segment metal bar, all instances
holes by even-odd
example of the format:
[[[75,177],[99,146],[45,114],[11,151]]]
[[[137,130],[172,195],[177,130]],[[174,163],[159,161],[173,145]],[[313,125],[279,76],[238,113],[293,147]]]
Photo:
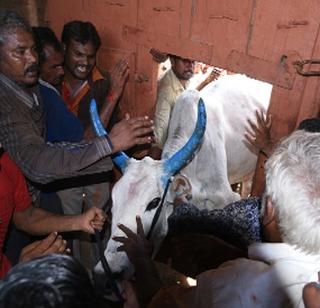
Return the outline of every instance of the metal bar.
[[[297,61],[293,63],[297,71],[297,73],[301,75],[306,77],[315,76],[320,76],[320,71],[304,70],[304,66],[307,64],[311,65],[312,64],[320,64],[320,59],[311,59],[307,60]]]

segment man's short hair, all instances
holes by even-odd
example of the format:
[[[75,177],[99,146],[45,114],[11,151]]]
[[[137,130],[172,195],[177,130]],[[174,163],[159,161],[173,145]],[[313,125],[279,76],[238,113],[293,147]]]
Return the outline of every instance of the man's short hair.
[[[96,307],[96,294],[91,280],[85,268],[78,261],[71,257],[64,255],[53,254],[19,264],[11,269],[0,285],[0,306],[6,308],[52,308],[59,307],[82,308]]]
[[[101,44],[101,40],[99,35],[94,25],[90,22],[86,22],[75,20],[76,21],[72,21],[65,24],[63,30],[61,40],[63,44],[67,45],[69,44],[71,39],[72,39],[84,45],[88,43],[89,42],[93,44],[97,51],[99,49]]]
[[[274,205],[275,213],[278,220],[280,230],[283,241],[311,253],[320,253],[320,139],[320,133],[312,133],[302,130],[298,130],[283,140],[268,160],[266,164],[266,193],[271,199]]]
[[[12,11],[6,10],[0,10],[0,46],[2,46],[6,40],[8,35],[9,34],[10,34],[18,28],[20,28],[29,33],[33,33],[31,27],[27,21],[22,17],[16,13]]]
[[[39,56],[39,62],[40,64],[45,61],[45,58],[44,47],[49,45],[53,47],[55,51],[60,52],[62,52],[62,48],[60,43],[54,32],[50,28],[46,27],[32,27],[32,29],[34,36],[36,45],[36,49]]]

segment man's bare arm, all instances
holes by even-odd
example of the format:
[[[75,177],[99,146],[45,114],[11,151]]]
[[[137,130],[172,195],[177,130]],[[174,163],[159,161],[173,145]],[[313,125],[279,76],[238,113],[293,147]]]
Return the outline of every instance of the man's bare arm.
[[[91,208],[81,215],[60,215],[51,213],[39,208],[31,206],[29,208],[23,211],[16,211],[13,216],[13,221],[17,228],[22,230],[30,234],[39,235],[47,234],[55,231],[59,232],[78,231],[82,231],[90,233],[94,233],[94,229],[101,230],[105,222],[106,216],[102,210],[95,207]]]

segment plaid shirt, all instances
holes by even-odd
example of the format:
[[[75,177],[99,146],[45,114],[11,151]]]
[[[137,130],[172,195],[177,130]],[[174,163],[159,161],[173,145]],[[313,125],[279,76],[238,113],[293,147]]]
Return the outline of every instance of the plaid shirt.
[[[44,138],[45,134],[45,114],[39,91],[37,86],[31,89],[32,95],[27,94],[23,89],[2,74],[0,74],[0,142],[5,150],[20,168],[28,180],[32,182],[44,184],[60,179],[89,174],[98,173],[111,170],[112,166],[111,159],[107,156],[111,154],[111,149],[106,138],[102,137],[98,138],[91,142],[69,143],[46,143]],[[29,181],[29,188],[34,202],[37,197],[37,192]]]

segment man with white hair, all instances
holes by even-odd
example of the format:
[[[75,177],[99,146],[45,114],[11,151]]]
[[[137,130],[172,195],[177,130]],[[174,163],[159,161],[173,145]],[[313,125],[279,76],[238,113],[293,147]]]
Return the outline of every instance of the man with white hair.
[[[305,131],[297,131],[282,141],[266,163],[266,202],[263,220],[263,227],[268,230],[270,241],[279,243],[258,243],[248,246],[248,255],[249,259],[243,258],[227,262],[215,269],[204,272],[197,277],[197,286],[187,289],[181,289],[181,287],[161,288],[152,299],[150,307],[168,306],[173,307],[296,307],[304,307],[302,296],[302,289],[306,283],[318,280],[318,272],[320,268],[320,195],[319,191],[320,179],[320,133],[309,133]],[[160,286],[155,281],[155,275],[147,281],[147,273],[141,269],[151,268],[151,263],[146,256],[142,263],[141,249],[138,257],[135,248],[141,246],[144,242],[139,239],[142,237],[141,226],[137,235],[129,232],[125,227],[119,226],[129,238],[117,238],[124,245],[118,249],[126,251],[131,262],[135,265],[137,278],[142,276],[144,285]]]

